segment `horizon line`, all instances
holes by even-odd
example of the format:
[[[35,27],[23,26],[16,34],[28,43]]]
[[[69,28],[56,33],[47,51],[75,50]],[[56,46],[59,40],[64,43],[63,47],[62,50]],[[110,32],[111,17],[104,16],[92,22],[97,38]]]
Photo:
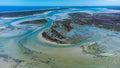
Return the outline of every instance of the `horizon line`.
[[[101,6],[100,5],[87,5],[85,7],[92,7],[93,6],[94,7],[94,6],[102,7],[102,6],[120,6],[120,5],[101,5]],[[37,5],[0,5],[0,6],[37,6]],[[46,5],[40,5],[42,7],[42,6],[46,6],[47,7]],[[58,7],[64,7],[64,6],[58,6]],[[78,6],[78,7],[84,7],[84,6]],[[55,5],[52,6],[52,5],[50,7],[54,7]],[[71,5],[68,5],[68,7]],[[73,8],[75,5],[73,5]],[[76,6],[77,6],[77,5]],[[67,6],[66,6],[67,7]]]

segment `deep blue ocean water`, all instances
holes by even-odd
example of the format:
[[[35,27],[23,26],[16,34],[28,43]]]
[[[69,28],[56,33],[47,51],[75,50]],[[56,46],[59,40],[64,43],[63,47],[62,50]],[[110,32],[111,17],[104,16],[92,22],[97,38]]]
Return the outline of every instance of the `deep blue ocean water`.
[[[120,6],[0,6],[0,12],[13,12],[18,11],[31,10],[41,10],[48,9],[61,8],[104,8],[115,9],[120,10]]]

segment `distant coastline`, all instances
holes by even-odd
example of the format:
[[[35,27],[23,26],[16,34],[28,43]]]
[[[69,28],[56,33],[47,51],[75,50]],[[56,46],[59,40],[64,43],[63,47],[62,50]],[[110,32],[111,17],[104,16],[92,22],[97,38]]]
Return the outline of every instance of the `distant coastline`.
[[[25,10],[19,11],[7,12],[0,12],[0,17],[18,17],[30,15],[36,14],[40,14],[46,12],[54,10],[58,10],[67,9],[69,8],[52,8],[54,9],[50,8],[52,9],[48,9],[40,10],[41,9],[37,10]]]
[[[5,12],[17,12],[24,11],[37,10],[41,10],[52,9],[65,8],[106,8],[113,9],[120,10],[120,6],[0,6],[0,13]]]
[[[43,13],[46,12],[54,10],[59,10],[73,8],[104,8],[111,9],[120,10],[120,6],[0,6],[0,17],[18,17],[30,15]]]

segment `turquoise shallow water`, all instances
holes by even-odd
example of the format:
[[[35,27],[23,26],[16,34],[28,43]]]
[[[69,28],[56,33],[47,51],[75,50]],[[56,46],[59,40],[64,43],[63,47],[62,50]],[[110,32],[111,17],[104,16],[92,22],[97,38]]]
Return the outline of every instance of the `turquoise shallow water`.
[[[75,44],[64,45],[58,44],[54,44],[48,43],[40,38],[40,33],[46,29],[51,27],[54,21],[66,18],[68,13],[76,12],[80,12],[99,13],[103,13],[120,12],[119,10],[114,10],[103,8],[87,8],[83,9],[75,8],[69,8],[71,9],[63,10],[57,10],[46,12],[42,14],[26,16],[25,17],[13,18],[2,18],[0,21],[4,24],[2,24],[0,29],[4,28],[5,30],[2,31],[1,29],[0,34],[0,55],[7,55],[8,57],[4,59],[10,60],[11,59],[25,60],[22,62],[20,62],[16,68],[73,68],[73,67],[80,68],[119,68],[119,66],[120,62],[118,60],[120,59],[119,57],[119,53],[115,53],[114,51],[119,50],[120,38],[119,39],[120,32],[112,31],[96,27],[92,25],[90,26],[87,25],[79,28],[77,29],[84,30],[88,30],[94,33],[94,36],[91,38],[80,42]],[[91,54],[88,54],[84,53],[82,48],[80,47],[82,46],[86,46],[90,44],[95,44],[93,43],[98,42],[100,45],[98,49],[101,50],[103,50],[107,53],[103,53],[98,56],[100,57],[97,57]],[[44,19],[46,19],[48,22],[44,25],[40,27],[35,26],[31,28],[29,28],[27,27],[31,25],[21,25],[18,23],[23,22],[28,20],[32,20],[39,19],[39,18]],[[21,28],[22,29],[17,29],[17,28]],[[72,30],[71,33],[69,34],[72,34]],[[59,19],[58,17],[59,15]]]

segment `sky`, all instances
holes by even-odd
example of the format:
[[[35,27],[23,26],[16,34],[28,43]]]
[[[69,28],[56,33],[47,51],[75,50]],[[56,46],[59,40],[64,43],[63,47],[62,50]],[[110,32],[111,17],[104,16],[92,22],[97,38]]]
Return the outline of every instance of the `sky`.
[[[11,6],[120,6],[120,0],[0,0],[0,5],[5,6],[9,5],[8,6],[10,5]]]

